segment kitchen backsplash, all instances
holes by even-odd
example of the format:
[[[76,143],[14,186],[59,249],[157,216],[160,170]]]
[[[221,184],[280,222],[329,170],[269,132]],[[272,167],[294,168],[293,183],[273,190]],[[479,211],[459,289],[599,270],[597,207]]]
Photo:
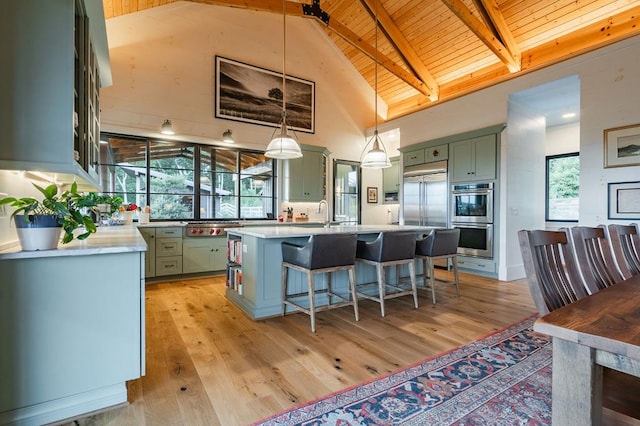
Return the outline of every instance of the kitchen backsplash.
[[[326,212],[327,206],[323,204],[321,213],[317,213],[319,202],[282,202],[279,211],[276,215],[276,219],[281,214],[286,220],[287,214],[287,209],[290,208],[293,210],[293,218],[303,215],[308,216],[310,222],[324,222],[326,217]],[[332,220],[330,216],[328,220]]]
[[[19,197],[32,196],[37,198],[40,194],[33,186],[30,180],[23,176],[22,172],[0,170],[0,198],[4,198],[6,193],[8,196]],[[6,206],[0,206],[0,247],[17,242],[17,234],[13,222],[9,219],[13,208]]]

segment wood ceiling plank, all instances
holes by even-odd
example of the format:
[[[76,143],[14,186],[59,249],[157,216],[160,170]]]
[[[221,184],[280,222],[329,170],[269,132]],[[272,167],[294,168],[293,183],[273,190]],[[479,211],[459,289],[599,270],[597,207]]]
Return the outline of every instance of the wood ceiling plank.
[[[399,52],[401,56],[410,67],[427,87],[429,91],[427,95],[432,100],[437,100],[438,96],[438,84],[415,51],[392,19],[378,0],[361,0],[368,9],[370,14],[377,16],[378,23],[389,40]]]
[[[495,0],[480,0],[480,4],[484,7],[480,9],[483,9],[490,20],[493,27],[494,27],[503,43],[519,65],[521,62],[521,52],[510,29]]]
[[[515,72],[520,71],[520,64],[509,50],[501,43],[496,38],[486,26],[476,17],[472,13],[460,0],[442,0],[451,10],[477,37],[481,39],[494,54],[503,61],[510,71]]]

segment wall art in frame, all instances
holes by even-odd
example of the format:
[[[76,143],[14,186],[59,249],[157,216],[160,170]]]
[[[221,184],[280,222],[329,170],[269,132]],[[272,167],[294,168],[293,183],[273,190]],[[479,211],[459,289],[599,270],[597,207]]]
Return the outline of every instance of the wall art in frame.
[[[609,205],[608,219],[617,220],[640,220],[640,180],[633,182],[608,183],[608,207]]]
[[[640,124],[636,124],[622,127],[608,129],[604,130],[604,168],[612,167],[631,166],[640,165]]]
[[[276,72],[215,55],[215,117],[225,119],[275,127],[280,124],[282,113],[282,73]],[[297,131],[315,133],[315,83],[290,75],[286,75],[286,97],[287,125]]]
[[[377,203],[378,201],[378,188],[376,187],[367,187],[367,202],[370,203]]]

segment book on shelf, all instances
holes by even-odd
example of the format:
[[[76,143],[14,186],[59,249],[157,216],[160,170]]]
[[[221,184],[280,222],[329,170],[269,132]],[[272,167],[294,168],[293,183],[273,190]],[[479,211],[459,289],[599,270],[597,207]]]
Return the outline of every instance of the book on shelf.
[[[228,267],[227,276],[227,287],[238,292],[242,296],[242,268],[238,265]]]
[[[231,240],[231,239],[227,241],[227,259],[232,262],[238,264],[242,264],[242,240]]]

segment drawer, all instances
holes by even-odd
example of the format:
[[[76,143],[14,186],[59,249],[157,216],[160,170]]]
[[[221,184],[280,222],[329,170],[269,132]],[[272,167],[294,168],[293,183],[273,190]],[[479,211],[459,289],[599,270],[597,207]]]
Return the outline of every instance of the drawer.
[[[182,266],[182,256],[172,256],[168,257],[156,258],[156,276],[173,275],[182,274],[183,267]]]
[[[423,149],[414,151],[408,152],[404,154],[404,162],[403,166],[405,167],[413,165],[421,164],[425,162],[425,150]]]
[[[495,260],[472,257],[468,257],[458,256],[458,264],[459,268],[471,269],[484,272],[491,273],[496,273],[496,265]]]
[[[183,228],[179,227],[169,227],[165,228],[156,228],[156,236],[159,238],[182,238],[183,232]]]
[[[448,160],[448,145],[444,144],[444,145],[435,146],[430,148],[425,148],[425,162],[432,162],[444,160]]]
[[[182,238],[156,238],[156,257],[160,257],[182,255]]]

